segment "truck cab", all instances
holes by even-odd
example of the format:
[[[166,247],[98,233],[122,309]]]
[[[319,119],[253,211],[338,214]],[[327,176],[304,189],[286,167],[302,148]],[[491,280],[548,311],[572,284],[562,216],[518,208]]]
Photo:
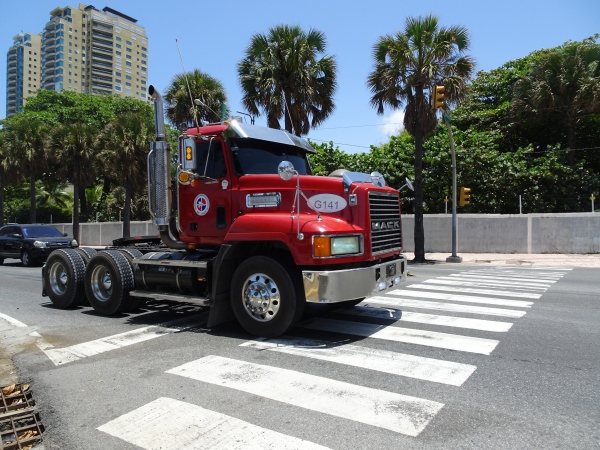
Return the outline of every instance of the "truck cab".
[[[43,271],[43,292],[59,307],[71,307],[87,300],[99,314],[112,315],[136,309],[146,298],[191,303],[210,308],[208,328],[235,319],[250,335],[274,337],[287,332],[300,320],[307,302],[354,305],[366,298],[398,287],[406,278],[406,258],[403,254],[399,191],[387,186],[381,174],[337,171],[330,176],[312,176],[308,155],[315,151],[306,140],[285,131],[245,124],[235,120],[189,128],[180,135],[174,157],[166,140],[162,97],[151,85],[149,91],[154,101],[157,136],[148,155],[148,193],[149,207],[162,242],[160,247],[142,252],[137,248],[114,246],[103,251],[61,250],[52,253]]]

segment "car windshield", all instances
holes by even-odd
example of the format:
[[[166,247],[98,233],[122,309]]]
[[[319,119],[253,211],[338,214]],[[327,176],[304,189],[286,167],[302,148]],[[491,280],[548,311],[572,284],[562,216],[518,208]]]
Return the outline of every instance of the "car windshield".
[[[256,139],[245,138],[241,139],[237,138],[230,138],[228,141],[232,153],[235,170],[238,175],[257,174],[277,174],[279,164],[283,161],[288,161],[292,163],[296,171],[302,175],[311,174],[306,152],[298,147]]]
[[[53,227],[47,226],[28,226],[22,228],[24,237],[36,238],[37,237],[64,237],[61,233]]]

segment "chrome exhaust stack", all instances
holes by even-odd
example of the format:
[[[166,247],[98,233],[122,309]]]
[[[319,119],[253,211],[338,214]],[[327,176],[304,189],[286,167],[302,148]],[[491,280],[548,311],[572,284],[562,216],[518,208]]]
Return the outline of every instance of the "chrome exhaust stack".
[[[177,249],[183,249],[187,248],[187,244],[172,238],[169,232],[169,226],[170,214],[172,206],[172,197],[170,177],[170,147],[166,139],[164,119],[163,99],[159,92],[150,84],[148,93],[154,101],[154,110],[156,137],[155,141],[151,143],[151,149],[147,157],[148,179],[148,191],[149,209],[156,225],[158,226],[160,236],[162,241],[167,247]]]

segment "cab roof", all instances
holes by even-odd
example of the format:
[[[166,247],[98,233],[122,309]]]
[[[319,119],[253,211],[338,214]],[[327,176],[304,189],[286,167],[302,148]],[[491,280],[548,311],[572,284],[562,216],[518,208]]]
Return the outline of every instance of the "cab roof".
[[[208,136],[222,133],[225,138],[250,138],[273,142],[285,145],[291,145],[300,148],[309,153],[317,153],[306,139],[296,136],[284,130],[270,128],[246,124],[233,119],[232,121],[206,125],[202,127],[189,129],[184,133],[190,136]]]

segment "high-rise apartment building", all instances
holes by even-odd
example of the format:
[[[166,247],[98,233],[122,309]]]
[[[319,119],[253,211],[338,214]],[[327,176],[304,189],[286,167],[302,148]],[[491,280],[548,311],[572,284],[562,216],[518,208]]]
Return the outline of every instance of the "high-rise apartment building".
[[[6,96],[6,113],[7,117],[13,115],[22,110],[24,99],[35,94],[40,87],[41,83],[41,34],[20,33],[13,37],[13,44],[9,49],[7,53],[7,73]]]
[[[147,100],[148,54],[148,41],[145,29],[137,24],[137,20],[109,7],[99,10],[92,6],[79,4],[78,8],[68,6],[55,8],[50,13],[50,18],[40,35],[24,35],[19,44],[15,41],[8,54],[7,91],[7,117],[16,113],[22,108],[24,98],[35,93],[39,88],[58,91],[67,90],[84,93],[105,94],[132,97],[143,100]],[[37,84],[31,83],[31,89],[27,86],[27,96],[24,89],[11,91],[14,81],[12,61],[19,55],[19,48],[28,46],[32,47],[37,36],[38,45],[36,59],[38,77]],[[16,67],[17,77],[21,74],[21,79],[28,77],[29,62],[24,60],[20,67],[17,59]]]

